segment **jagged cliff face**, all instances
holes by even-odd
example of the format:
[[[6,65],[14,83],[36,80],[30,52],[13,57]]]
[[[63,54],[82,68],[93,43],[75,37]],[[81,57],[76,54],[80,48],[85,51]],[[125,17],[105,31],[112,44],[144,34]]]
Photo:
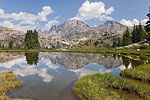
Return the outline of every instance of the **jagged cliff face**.
[[[14,41],[15,46],[16,44],[23,45],[24,40],[25,36],[25,32],[19,31],[4,27],[0,26],[0,40],[2,43],[2,45],[7,46],[8,46],[8,44],[10,40]]]
[[[95,54],[86,54],[70,53],[45,53],[41,55],[40,58],[48,59],[52,59],[50,60],[55,64],[59,64],[67,68],[67,69],[76,70],[82,68],[86,65],[92,62],[105,66],[107,68],[112,68],[117,67],[121,65],[122,65],[122,59],[114,58],[113,55],[109,55]]]
[[[0,37],[1,45],[5,45],[3,46],[8,47],[9,42],[12,40],[14,42],[14,46],[21,45],[19,46],[24,47],[25,32],[14,30],[10,28],[0,26]],[[63,43],[62,43],[60,39],[53,39],[50,37],[44,34],[40,34],[39,37],[39,41],[42,48],[49,47],[49,48],[56,47],[57,47],[57,46],[61,48],[61,47],[65,47],[68,48],[68,45]]]
[[[88,25],[87,25],[83,22],[82,21],[73,19],[74,20],[69,20],[60,25],[56,26],[55,25],[53,26],[52,27],[49,32],[51,34],[56,35],[62,38],[66,38],[69,39],[74,38],[78,38],[78,36],[82,37],[83,33],[87,31],[89,27]]]
[[[120,37],[122,36],[124,31],[126,30],[126,26],[123,25],[119,23],[115,22],[109,21],[102,25],[100,25],[96,27],[90,27],[83,22],[75,19],[71,19],[73,20],[69,20],[64,23],[60,25],[56,26],[55,25],[50,29],[49,34],[55,36],[55,35],[65,39],[80,39],[84,37],[84,38],[91,39],[89,38],[103,39],[105,34],[107,34],[111,36]]]
[[[48,47],[51,48],[69,48],[79,44],[81,40],[82,41],[85,41],[90,39],[97,40],[97,39],[106,40],[111,42],[115,39],[120,38],[122,38],[123,33],[126,29],[126,26],[116,22],[109,21],[102,25],[100,25],[96,27],[90,27],[83,22],[79,20],[73,19],[71,19],[57,26],[55,24],[49,31],[43,30],[39,30],[40,35],[39,36],[39,40],[42,48]],[[8,46],[8,44],[10,40],[14,41],[15,46],[17,44],[18,44],[23,47],[24,44],[25,32],[23,32],[19,31],[4,27],[0,27],[0,40],[2,41],[2,45]]]

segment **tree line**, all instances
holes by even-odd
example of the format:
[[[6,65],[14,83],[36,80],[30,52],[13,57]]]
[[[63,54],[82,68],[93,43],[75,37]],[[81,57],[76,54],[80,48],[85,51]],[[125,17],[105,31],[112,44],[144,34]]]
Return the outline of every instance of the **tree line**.
[[[146,41],[150,41],[150,22],[149,20],[146,24],[146,25],[143,29],[143,25],[142,27],[141,23],[138,25],[134,25],[133,30],[134,31],[130,32],[128,26],[127,28],[123,35],[122,41],[121,39],[116,40],[113,42],[113,46],[114,48],[118,47],[125,46],[129,45],[133,43],[137,43],[141,41],[148,40]]]
[[[0,48],[16,49],[21,49],[19,48],[28,49],[40,49],[40,44],[38,38],[38,33],[35,29],[34,31],[32,30],[28,30],[25,35],[25,37],[24,41],[23,46],[20,45],[16,43],[15,45],[14,41],[10,40],[7,47],[6,47],[3,45],[2,44],[1,40],[0,43]]]

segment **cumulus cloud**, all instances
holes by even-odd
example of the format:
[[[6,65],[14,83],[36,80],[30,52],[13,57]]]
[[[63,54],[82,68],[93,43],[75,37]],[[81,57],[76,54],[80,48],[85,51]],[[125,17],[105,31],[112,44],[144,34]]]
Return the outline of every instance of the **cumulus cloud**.
[[[58,23],[58,21],[56,20],[51,20],[46,24],[45,25],[43,28],[45,30],[49,30],[52,26],[53,25],[59,24]]]
[[[102,2],[91,2],[87,0],[86,0],[79,9],[78,12],[78,14],[74,17],[75,19],[86,20],[96,19],[103,20],[113,20],[113,18],[107,15],[113,14],[111,13],[114,12],[114,8],[112,7],[111,7],[108,9],[105,8],[105,4]]]
[[[12,23],[12,22],[8,20],[9,21],[6,21],[0,22],[0,26],[3,26],[11,28],[17,30],[25,31],[29,29],[33,29],[33,30],[37,28],[38,26],[38,24],[34,25],[36,24],[32,25],[22,26],[18,24],[16,24],[16,25]]]
[[[44,22],[48,22],[48,21],[47,17],[54,12],[50,6],[45,6],[43,7],[41,12],[38,12],[37,16],[36,14],[27,13],[27,12],[11,13],[10,14],[6,13],[5,12],[4,10],[0,8],[0,19],[4,20],[1,22],[0,23],[1,26],[4,26],[17,29],[26,31],[27,29],[31,29],[39,27],[40,26],[36,26],[39,24],[37,23],[41,21]],[[14,24],[14,22],[16,23],[17,21],[17,24]]]
[[[144,24],[145,26],[145,24],[148,20],[149,19],[144,19],[141,21],[138,20],[138,19],[129,20],[123,19],[119,22],[124,25],[129,26],[139,25],[140,21],[143,26]]]
[[[36,20],[45,21],[47,21],[47,16],[54,12],[50,6],[44,6],[42,9],[42,11],[38,13],[38,15],[31,14],[26,12],[13,13],[9,14],[5,13],[3,9],[0,9],[0,16],[1,14],[0,18],[9,20],[10,19],[14,21],[21,21],[22,24],[34,24]]]
[[[52,13],[54,12],[50,6],[47,6],[43,7],[41,12],[39,13],[38,14],[39,17],[41,21],[47,21],[47,16]]]
[[[2,9],[0,9],[0,15],[3,15],[4,14],[4,10]]]

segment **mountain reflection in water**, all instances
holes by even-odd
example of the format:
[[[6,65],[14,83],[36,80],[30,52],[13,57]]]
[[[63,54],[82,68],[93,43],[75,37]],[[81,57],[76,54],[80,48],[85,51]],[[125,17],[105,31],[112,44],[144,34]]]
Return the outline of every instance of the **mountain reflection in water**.
[[[129,57],[122,56],[113,54],[90,54],[70,53],[10,53],[2,52],[4,53],[0,53],[0,72],[11,71],[13,71],[15,75],[17,75],[24,83],[24,85],[19,89],[10,93],[7,95],[13,98],[29,98],[39,100],[59,100],[61,96],[61,100],[76,100],[76,99],[72,93],[72,86],[77,79],[85,75],[97,73],[110,73],[114,75],[119,76],[121,70],[127,69],[130,68],[135,67],[141,64],[143,64],[147,61],[141,60],[134,60]]]

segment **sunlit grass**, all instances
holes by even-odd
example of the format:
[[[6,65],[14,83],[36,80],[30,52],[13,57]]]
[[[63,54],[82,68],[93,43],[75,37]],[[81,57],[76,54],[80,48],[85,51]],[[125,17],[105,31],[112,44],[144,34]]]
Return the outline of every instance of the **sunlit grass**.
[[[135,68],[122,71],[121,71],[120,75],[124,77],[126,77],[138,80],[148,82],[150,82],[150,64],[145,64],[147,65],[142,65]]]
[[[73,87],[73,91],[74,93],[79,99],[84,100],[126,100],[128,99],[122,96],[116,92],[111,89],[116,89],[126,91],[130,93],[132,93],[144,99],[145,100],[150,100],[150,89],[149,85],[145,85],[139,84],[133,81],[129,80],[122,79],[109,74],[93,74],[95,75],[90,75],[83,77],[76,82]]]
[[[13,100],[11,99],[5,95],[8,91],[9,92],[18,88],[23,84],[21,80],[20,82],[17,77],[11,72],[3,72],[5,73],[0,73],[0,100]],[[15,100],[30,100],[28,99],[12,99]]]

